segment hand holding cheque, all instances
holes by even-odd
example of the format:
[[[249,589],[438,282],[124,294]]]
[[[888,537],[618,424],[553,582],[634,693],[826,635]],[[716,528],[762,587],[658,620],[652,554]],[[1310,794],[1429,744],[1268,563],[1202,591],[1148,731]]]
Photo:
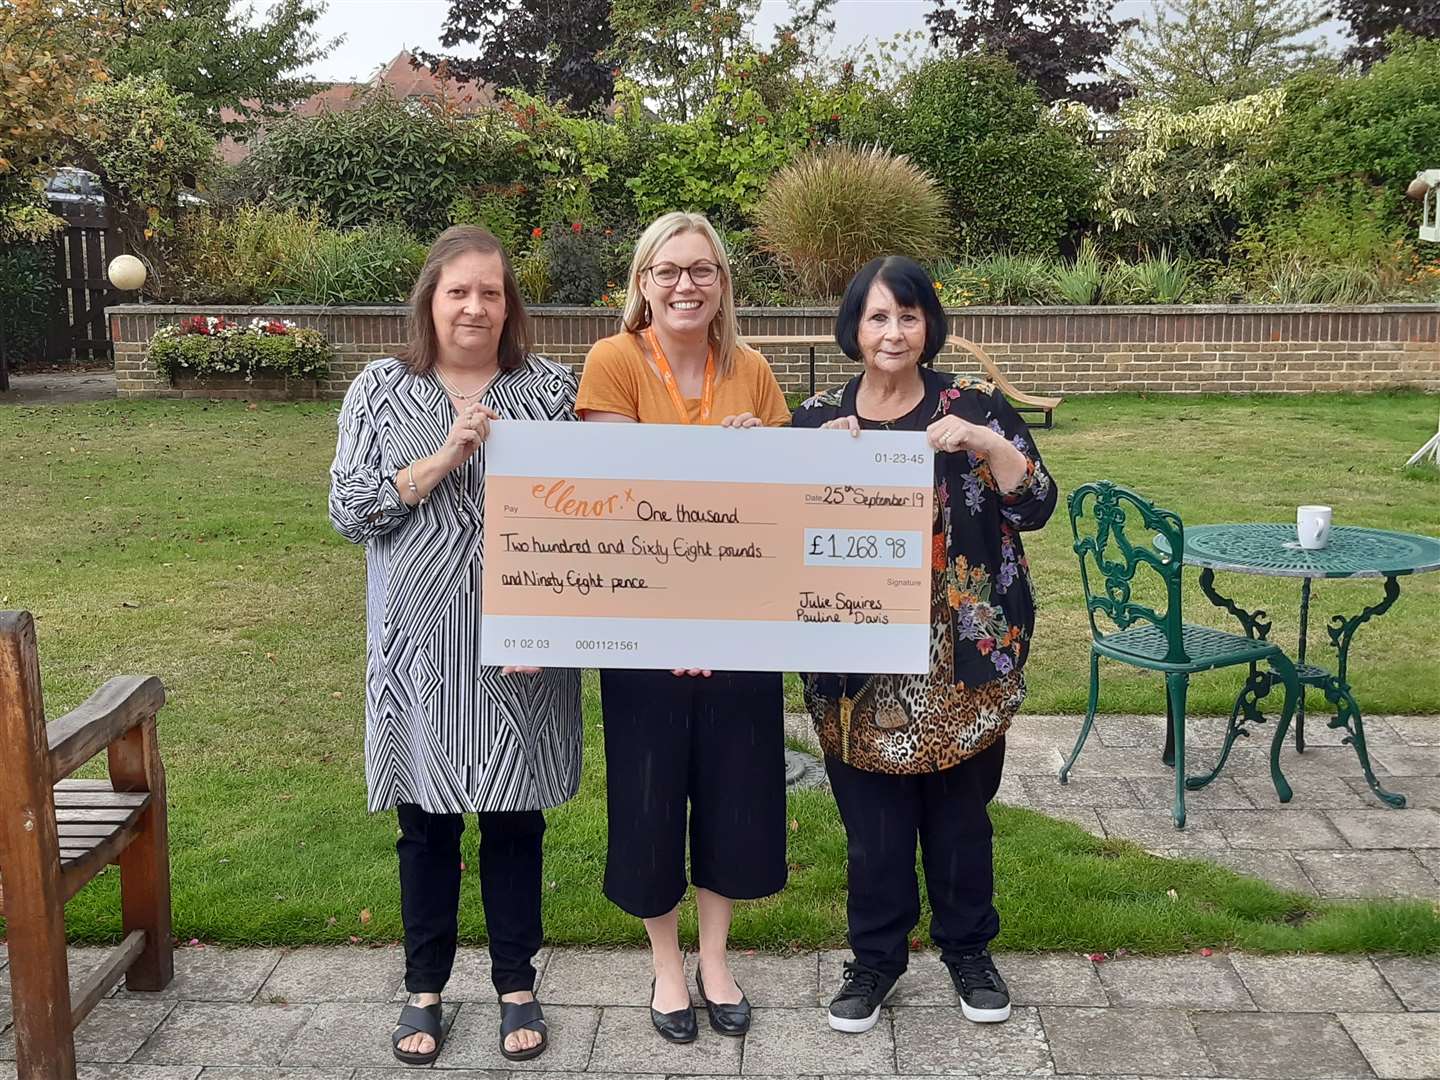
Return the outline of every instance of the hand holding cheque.
[[[670,425],[553,425],[507,422],[496,426],[486,445],[485,558],[481,660],[487,664],[682,669],[926,671],[928,662],[933,456],[920,433],[886,433],[864,440],[806,437],[790,430],[758,428],[739,438],[720,428]]]

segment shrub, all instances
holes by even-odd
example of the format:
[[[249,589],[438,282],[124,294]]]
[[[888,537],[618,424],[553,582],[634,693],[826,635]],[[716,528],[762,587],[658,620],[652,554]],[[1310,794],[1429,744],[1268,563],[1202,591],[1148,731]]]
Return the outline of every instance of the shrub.
[[[0,248],[0,334],[10,365],[27,358],[40,359],[45,347],[52,295],[55,290],[52,249],[48,246],[18,244]]]
[[[592,230],[586,230],[578,221],[570,228],[552,228],[546,241],[548,273],[550,284],[550,301],[558,304],[591,305],[605,292],[607,279],[603,264],[604,256],[601,237]]]
[[[1057,294],[1063,302],[1076,306],[1098,304],[1102,299],[1105,275],[1096,246],[1091,238],[1086,238],[1072,263],[1059,265],[1055,272],[1054,283]]]
[[[1189,262],[1174,257],[1163,248],[1159,255],[1148,256],[1136,263],[1114,262],[1104,273],[1102,292],[1106,303],[1121,304],[1177,304],[1183,302],[1194,283],[1194,276]]]
[[[405,301],[420,271],[427,249],[402,227],[390,223],[342,232],[321,231],[313,245],[288,254],[268,300],[275,303],[302,304],[393,303]]]
[[[184,215],[176,238],[177,296],[192,302],[244,304],[262,303],[272,299],[299,254],[316,248],[329,231],[313,211],[306,213],[292,208],[281,210],[260,206],[241,206],[228,211],[206,209]]]
[[[1054,279],[1056,268],[1053,260],[1042,256],[999,253],[983,259],[976,259],[945,267],[937,271],[943,303],[952,306],[991,305],[1033,305],[1053,303],[1056,298]]]
[[[451,204],[449,215],[450,224],[480,225],[492,233],[510,253],[518,250],[522,234],[523,215],[520,192],[513,186],[497,189],[480,189],[457,196]]]
[[[742,306],[786,306],[794,299],[784,274],[774,257],[760,245],[751,230],[720,230],[730,265],[732,287],[737,303]]]
[[[220,317],[199,316],[157,330],[150,343],[149,358],[156,371],[171,380],[184,372],[199,377],[215,374],[240,374],[249,382],[259,373],[313,379],[326,375],[332,350],[321,334],[313,329],[299,328],[289,321],[255,319],[243,326]]]
[[[875,256],[900,253],[925,262],[937,255],[945,228],[945,202],[935,182],[907,158],[894,156],[879,148],[859,148],[838,145],[805,154],[775,176],[756,210],[759,236],[808,296],[837,296],[859,268]]]
[[[1052,254],[1091,204],[1096,185],[1095,163],[1074,134],[1051,117],[1035,88],[1023,82],[1009,62],[993,57],[935,60],[924,66],[908,84],[894,145],[944,185],[961,252],[1005,251]]]
[[[547,303],[551,294],[551,286],[549,258],[544,246],[538,245],[511,260],[521,294],[527,304],[533,305]]]
[[[418,108],[383,91],[370,92],[353,110],[324,112],[312,117],[288,117],[263,136],[247,163],[256,191],[276,206],[318,208],[329,222],[340,227],[364,226],[397,221],[421,235],[433,235],[445,227],[456,191],[486,184],[513,180],[517,162],[505,134],[505,119],[493,114],[466,120],[438,104]]]

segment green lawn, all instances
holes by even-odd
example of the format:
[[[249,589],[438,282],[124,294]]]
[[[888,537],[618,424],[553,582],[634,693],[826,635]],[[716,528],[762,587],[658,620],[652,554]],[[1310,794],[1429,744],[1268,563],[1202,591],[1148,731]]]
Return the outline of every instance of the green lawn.
[[[0,411],[0,455],[11,476],[0,548],[0,607],[31,609],[38,617],[45,688],[52,716],[76,704],[107,675],[124,671],[157,672],[170,690],[162,728],[172,805],[171,836],[177,934],[234,943],[395,939],[399,935],[393,815],[365,816],[362,771],[362,554],[333,533],[326,517],[327,467],[334,441],[334,404],[264,405],[140,402]],[[1291,520],[1296,502],[1333,504],[1337,522],[1440,531],[1440,478],[1432,471],[1397,468],[1433,430],[1434,398],[1390,394],[1372,397],[1076,399],[1059,410],[1060,429],[1036,436],[1063,491],[1099,476],[1132,483],[1193,521]],[[1204,864],[1162,861],[1024,810],[995,809],[1004,947],[1173,950],[1208,943],[1263,949],[1440,949],[1440,917],[1426,904],[1322,907]],[[641,929],[598,894],[604,854],[603,763],[593,676],[587,679],[587,759],[581,796],[550,816],[546,927],[556,942],[636,943]],[[741,907],[734,940],[751,947],[815,946],[843,941],[843,836],[828,793],[792,796],[791,886],[777,899]],[[1438,574],[1407,581],[1395,611],[1361,630],[1352,658],[1358,693],[1371,711],[1440,713]],[[1079,711],[1084,705],[1087,643],[1067,525],[1059,516],[1028,545],[1043,609],[1030,674],[1032,711]],[[115,935],[113,872],[70,904],[71,930],[86,941]],[[1102,709],[1157,712],[1163,708],[1159,680],[1107,667]],[[1293,642],[1294,586],[1244,579],[1234,590],[1243,603],[1272,611],[1279,641]],[[1374,583],[1317,588],[1315,616],[1354,611],[1380,594]],[[1221,674],[1197,679],[1191,694],[1194,712],[1227,712],[1239,679]],[[484,936],[478,903],[461,913],[466,940]],[[1222,624],[1195,589],[1190,616]]]

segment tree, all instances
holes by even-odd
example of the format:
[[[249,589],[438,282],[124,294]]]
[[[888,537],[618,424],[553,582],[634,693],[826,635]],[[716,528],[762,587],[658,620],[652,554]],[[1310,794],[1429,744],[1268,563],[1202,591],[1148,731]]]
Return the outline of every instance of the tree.
[[[1328,58],[1323,41],[1306,38],[1329,17],[1313,0],[1169,0],[1169,11],[1157,8],[1152,20],[1143,21],[1122,47],[1117,65],[1142,97],[1182,109],[1236,100],[1275,86],[1296,73],[1321,66]]]
[[[1002,56],[1014,66],[1024,80],[1035,84],[1045,101],[1072,100],[1108,111],[1115,109],[1128,91],[1123,81],[1097,77],[1106,70],[1106,61],[1135,20],[1114,21],[1111,14],[1114,0],[979,0],[975,2],[932,0],[936,8],[925,15],[933,45],[952,43],[961,56],[984,53]]]
[[[611,54],[626,77],[640,85],[648,99],[657,102],[664,117],[684,123],[696,116],[732,67],[752,58],[772,85],[810,60],[819,46],[819,39],[834,26],[829,14],[835,0],[790,0],[791,18],[777,28],[774,47],[767,51],[758,50],[746,29],[757,14],[760,0],[613,0],[610,21],[616,38]]]
[[[151,10],[136,13],[121,0],[106,0],[124,14],[126,29],[106,61],[115,76],[158,74],[171,88],[187,96],[190,105],[214,134],[246,135],[252,132],[263,117],[282,115],[291,105],[313,93],[315,83],[298,75],[299,70],[329,54],[343,39],[319,40],[313,27],[325,8],[324,0],[277,0],[258,22],[253,4],[235,8],[230,0],[164,0]],[[236,117],[222,120],[221,108],[232,110]]]
[[[1346,61],[1357,62],[1366,67],[1384,58],[1391,50],[1385,39],[1398,30],[1423,38],[1440,38],[1440,3],[1435,0],[1337,0],[1334,15],[1348,23],[1356,43],[1343,55]]]
[[[81,133],[86,124],[77,107],[81,95],[95,80],[107,78],[101,56],[120,28],[106,11],[85,0],[8,0],[0,5],[0,155],[0,242],[20,238],[39,239],[62,224],[47,211],[41,190],[43,174],[51,167],[53,157]]]
[[[571,107],[581,110],[607,107],[613,96],[613,72],[605,55],[614,41],[609,19],[611,0],[451,0],[440,42],[447,50],[459,45],[478,45],[479,56],[467,57],[419,52],[416,57],[435,70],[443,63],[449,75],[466,80],[478,80],[500,87],[517,87],[555,103],[567,99]]]

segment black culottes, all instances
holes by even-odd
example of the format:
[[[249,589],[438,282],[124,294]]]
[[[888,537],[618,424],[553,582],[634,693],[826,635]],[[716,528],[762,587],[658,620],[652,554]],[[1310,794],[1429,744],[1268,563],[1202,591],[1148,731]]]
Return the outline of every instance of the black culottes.
[[[606,670],[600,673],[607,774],[608,848],[603,892],[618,907],[642,919],[664,915],[678,904],[686,891],[686,842],[688,810],[690,878],[696,886],[732,899],[753,899],[779,892],[787,879],[782,678],[780,673],[714,672],[710,677],[674,675],[668,671]]]

